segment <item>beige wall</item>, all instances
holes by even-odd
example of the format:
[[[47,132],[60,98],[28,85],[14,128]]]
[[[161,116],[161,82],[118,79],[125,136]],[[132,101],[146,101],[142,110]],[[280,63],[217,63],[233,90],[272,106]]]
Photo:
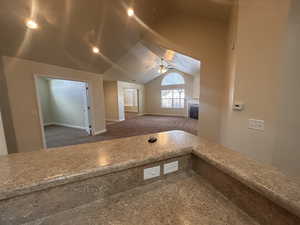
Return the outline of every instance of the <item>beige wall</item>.
[[[222,97],[224,93],[224,83],[226,60],[226,42],[227,28],[227,24],[222,22],[214,21],[196,17],[188,17],[185,15],[176,15],[176,17],[172,17],[164,18],[160,23],[153,27],[154,31],[158,33],[161,37],[156,36],[146,37],[165,47],[176,51],[200,60],[201,64],[200,81],[200,101],[199,124],[199,135],[219,143],[220,139],[221,113]]]
[[[126,82],[120,81],[104,81],[104,87],[106,111],[106,120],[117,121],[121,121],[125,119],[125,114],[124,93],[124,89],[137,89],[138,91],[138,110],[139,114],[144,114],[145,102],[144,85],[140,84]]]
[[[231,132],[228,130],[231,122],[230,119],[236,112],[232,111],[232,106],[234,102],[235,79],[236,77],[236,63],[237,41],[238,5],[236,0],[236,3],[232,9],[230,16],[230,20],[227,38],[227,57],[226,61],[227,63],[225,81],[225,86],[223,98],[222,112],[221,123],[221,143],[226,146],[230,146],[229,141],[232,131]]]
[[[7,83],[6,80],[7,80],[4,71],[4,66],[1,54],[0,57],[0,106],[2,117],[3,126],[6,140],[7,148],[7,150],[9,154],[17,152],[16,137],[12,119],[11,110],[11,108],[8,97]]]
[[[278,108],[280,92],[279,92],[283,50],[284,36],[286,32],[287,18],[289,6],[289,1],[275,0],[240,0],[237,17],[233,17],[233,25],[237,21],[236,39],[236,50],[228,52],[229,58],[227,72],[227,90],[223,116],[222,131],[222,144],[234,150],[239,151],[257,160],[269,163],[274,165],[273,157],[276,146],[276,134],[278,131]],[[248,129],[248,118],[265,120],[265,131],[257,131]],[[241,112],[234,112],[230,109],[232,102],[243,102],[245,105],[245,110]],[[231,38],[236,35],[231,34]]]
[[[37,74],[73,80],[80,80],[88,82],[90,89],[91,101],[91,105],[93,109],[92,116],[93,120],[92,125],[96,132],[99,132],[105,129],[105,111],[103,94],[102,77],[101,75],[71,69],[57,66],[34,62],[32,61],[8,57],[3,57],[4,69],[4,73],[6,77],[8,90],[9,102],[11,106],[13,125],[16,136],[16,140],[18,152],[23,152],[39,150],[42,148],[42,136],[39,117],[35,85],[34,80],[34,75]]]
[[[5,137],[3,126],[1,111],[0,112],[0,156],[3,155],[7,155],[7,147]]]
[[[54,79],[49,80],[50,86],[50,92],[51,96],[50,100],[52,115],[52,122],[56,124],[82,129],[89,130],[88,107],[87,101],[86,86],[86,82],[81,82],[68,80]]]
[[[105,115],[106,115],[105,119],[109,121],[118,121],[119,119],[118,97],[118,90],[117,81],[104,81],[103,84],[104,90],[105,108]]]
[[[46,79],[41,77],[38,77],[37,80],[37,89],[39,97],[42,114],[43,120],[43,124],[45,125],[53,123],[54,120],[53,119],[52,104],[50,91],[50,87],[49,80]]]
[[[45,78],[45,77],[38,76],[36,80],[37,89],[42,113],[43,121],[43,125],[49,125],[53,124],[70,127],[82,129],[89,131],[88,106],[87,102],[88,102],[86,91],[86,83],[82,82],[67,80]]]
[[[161,86],[162,79],[167,75],[169,74],[167,73],[165,74],[160,76],[149,82],[145,85],[146,99],[146,113],[153,114],[168,115],[187,116],[187,100],[189,100],[192,98],[193,80],[194,79],[192,75],[184,74],[185,73],[180,73],[183,77],[185,81],[185,85],[176,85],[171,87],[165,86]],[[184,88],[186,97],[185,106],[183,109],[173,109],[161,108],[161,90],[164,89],[170,89],[175,88]]]
[[[300,149],[299,151],[300,141],[299,137],[300,131],[300,103],[299,99],[300,93],[300,67],[299,63],[300,55],[300,0],[292,0],[288,24],[287,38],[284,47],[283,71],[280,77],[279,96],[278,112],[279,112],[277,133],[275,145],[275,150],[273,158],[273,164],[283,170],[290,174],[300,177],[299,170],[300,172]]]

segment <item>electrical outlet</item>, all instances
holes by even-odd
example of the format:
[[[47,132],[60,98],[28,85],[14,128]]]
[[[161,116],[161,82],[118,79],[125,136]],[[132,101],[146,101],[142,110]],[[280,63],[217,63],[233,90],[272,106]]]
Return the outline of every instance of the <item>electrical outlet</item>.
[[[164,173],[165,174],[167,174],[178,171],[178,161],[173,161],[175,162],[172,162],[164,164],[164,169],[163,167]]]
[[[257,130],[264,131],[265,127],[264,126],[264,120],[249,119],[248,122],[248,128],[251,129]]]
[[[155,166],[157,167],[153,167],[144,169],[144,180],[150,179],[153,178],[160,176],[160,166]]]

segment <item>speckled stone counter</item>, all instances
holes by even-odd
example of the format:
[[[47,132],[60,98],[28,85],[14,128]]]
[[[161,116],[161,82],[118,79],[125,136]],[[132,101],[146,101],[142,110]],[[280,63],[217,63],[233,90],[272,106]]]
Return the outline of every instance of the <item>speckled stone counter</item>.
[[[158,138],[158,142],[151,144],[147,142],[149,135],[138,136],[94,143],[85,144],[35,152],[15,154],[0,158],[0,222],[6,220],[5,224],[18,224],[32,220],[37,217],[47,217],[52,214],[56,214],[61,211],[84,204],[90,204],[94,200],[100,201],[103,197],[110,198],[109,196],[129,190],[145,183],[141,182],[141,172],[144,168],[177,159],[180,163],[180,172],[185,172],[191,169],[221,192],[229,201],[234,203],[261,224],[271,225],[288,224],[300,224],[300,185],[274,168],[260,164],[240,154],[182,131],[170,131],[151,135]],[[29,203],[29,207],[23,210],[23,206]],[[19,216],[17,214],[15,209],[19,209]],[[223,223],[227,224],[237,224],[235,223]],[[71,204],[66,206],[66,202]]]
[[[152,134],[159,139],[156,143],[150,144],[147,142],[149,135],[138,136],[93,143],[70,146],[48,150],[44,150],[37,152],[21,153],[0,157],[0,200],[3,199],[59,185],[84,179],[90,177],[98,176],[157,161],[190,153],[194,147],[198,145],[198,140],[195,136],[182,131],[172,131]]]
[[[187,225],[258,225],[255,221],[227,199],[206,181],[196,174],[192,173],[182,173],[148,185],[135,188],[131,190],[114,195],[104,201],[96,201],[92,203],[56,214],[56,215],[39,219],[26,224],[27,225],[82,225],[86,224],[91,225],[101,224],[118,225]]]
[[[234,178],[242,183],[283,207],[300,217],[300,186],[299,182],[292,178],[283,174],[282,172],[275,168],[252,160],[237,152],[235,152],[219,145],[207,142],[205,144],[202,140],[202,144],[193,149],[193,154],[194,154],[205,161],[211,164],[223,172]]]

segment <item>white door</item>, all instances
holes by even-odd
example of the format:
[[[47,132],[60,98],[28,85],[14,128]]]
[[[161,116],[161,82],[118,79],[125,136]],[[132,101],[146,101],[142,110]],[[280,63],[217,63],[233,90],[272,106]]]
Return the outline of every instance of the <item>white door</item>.
[[[7,155],[7,149],[6,142],[4,134],[4,130],[2,121],[1,112],[0,110],[0,155]]]

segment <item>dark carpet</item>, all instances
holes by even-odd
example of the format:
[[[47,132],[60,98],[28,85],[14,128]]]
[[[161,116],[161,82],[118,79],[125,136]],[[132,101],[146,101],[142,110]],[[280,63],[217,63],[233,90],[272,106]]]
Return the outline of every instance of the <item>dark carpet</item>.
[[[47,145],[48,148],[71,145],[83,143],[94,142],[118,138],[125,137],[147,134],[165,131],[174,130],[181,130],[197,135],[198,120],[189,119],[181,117],[153,116],[148,115],[143,116],[137,116],[127,119],[124,121],[111,124],[107,124],[107,132],[99,135],[94,136],[90,136],[83,130],[77,129],[58,126],[49,126],[45,128],[45,132]]]

